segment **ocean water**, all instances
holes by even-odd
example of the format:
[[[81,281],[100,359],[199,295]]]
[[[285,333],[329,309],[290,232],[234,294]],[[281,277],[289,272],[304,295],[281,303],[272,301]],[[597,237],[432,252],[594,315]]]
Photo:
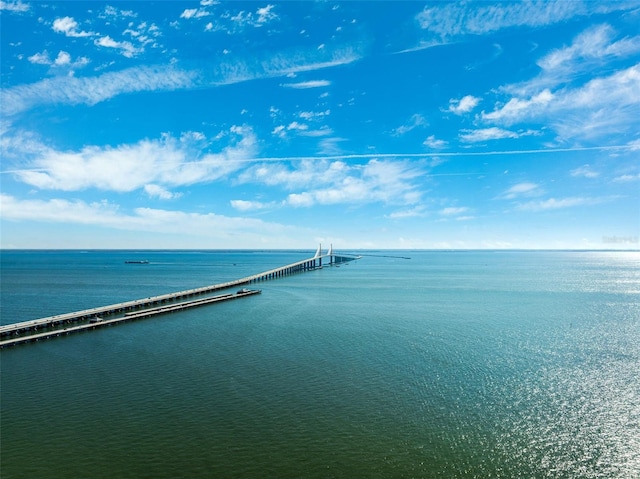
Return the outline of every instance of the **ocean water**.
[[[640,478],[640,252],[491,252],[367,251],[368,256],[337,268],[326,268],[261,283],[262,295],[1,350],[0,472],[3,478],[393,478]],[[313,256],[313,251],[3,251],[1,257],[1,320],[4,324],[231,280]],[[124,260],[149,260],[149,264],[124,264]]]

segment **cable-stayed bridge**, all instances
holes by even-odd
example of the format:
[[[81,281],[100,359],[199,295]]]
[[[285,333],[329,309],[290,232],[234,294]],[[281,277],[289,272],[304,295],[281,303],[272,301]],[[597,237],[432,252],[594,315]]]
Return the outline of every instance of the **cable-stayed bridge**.
[[[274,279],[285,276],[302,273],[359,259],[362,256],[335,253],[332,246],[324,253],[321,244],[313,257],[249,276],[230,281],[197,288],[73,312],[0,326],[0,348],[49,338],[137,319],[142,319],[162,314],[244,297],[259,294],[260,290],[244,288],[234,293],[227,293],[214,296],[209,295],[228,289]]]

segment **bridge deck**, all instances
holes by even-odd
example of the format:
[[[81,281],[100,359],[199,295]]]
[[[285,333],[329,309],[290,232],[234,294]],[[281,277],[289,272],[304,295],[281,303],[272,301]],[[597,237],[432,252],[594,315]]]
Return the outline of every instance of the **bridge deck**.
[[[322,265],[322,259],[327,258],[332,262],[344,262],[358,259],[358,256],[327,254],[303,260],[253,275],[230,281],[192,289],[104,306],[16,323],[0,326],[0,338],[14,337],[9,341],[0,341],[0,347],[21,342],[29,338],[35,339],[39,334],[35,333],[42,328],[59,327],[70,323],[89,319],[137,310],[143,315],[151,316],[149,309],[142,309],[183,300],[197,296],[211,293],[256,282],[268,280],[287,275],[315,269]],[[96,327],[96,323],[90,323],[63,330],[59,329],[42,334],[50,336],[55,332],[82,330],[91,327]],[[208,304],[207,299],[177,302],[174,310],[184,309],[184,305]],[[100,325],[123,321],[122,317],[111,320],[102,320]],[[20,339],[16,337],[27,332],[33,333]],[[132,313],[128,313],[123,318],[133,319]],[[155,309],[166,309],[167,306]]]
[[[188,301],[156,308],[140,311],[128,313],[123,316],[110,319],[100,319],[99,321],[86,323],[74,326],[50,330],[40,333],[24,335],[13,338],[0,341],[0,348],[60,336],[97,328],[108,326],[126,321],[130,321],[139,319],[143,319],[161,314],[188,309],[217,302],[227,301],[256,294],[260,294],[261,290],[247,290],[233,294],[225,294],[202,299]]]

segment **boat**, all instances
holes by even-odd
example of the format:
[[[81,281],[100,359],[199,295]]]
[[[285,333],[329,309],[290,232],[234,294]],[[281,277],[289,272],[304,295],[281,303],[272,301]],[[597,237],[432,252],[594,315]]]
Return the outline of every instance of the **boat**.
[[[149,261],[147,260],[127,260],[126,259],[125,264],[149,264]]]

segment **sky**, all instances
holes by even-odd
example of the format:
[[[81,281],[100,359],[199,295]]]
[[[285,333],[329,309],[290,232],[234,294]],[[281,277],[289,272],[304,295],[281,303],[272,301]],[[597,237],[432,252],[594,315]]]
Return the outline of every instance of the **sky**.
[[[230,249],[316,249],[319,242],[337,249],[639,249],[640,228],[640,0],[599,1],[563,0],[510,2],[274,1],[52,1],[0,0],[1,101],[0,248]]]

